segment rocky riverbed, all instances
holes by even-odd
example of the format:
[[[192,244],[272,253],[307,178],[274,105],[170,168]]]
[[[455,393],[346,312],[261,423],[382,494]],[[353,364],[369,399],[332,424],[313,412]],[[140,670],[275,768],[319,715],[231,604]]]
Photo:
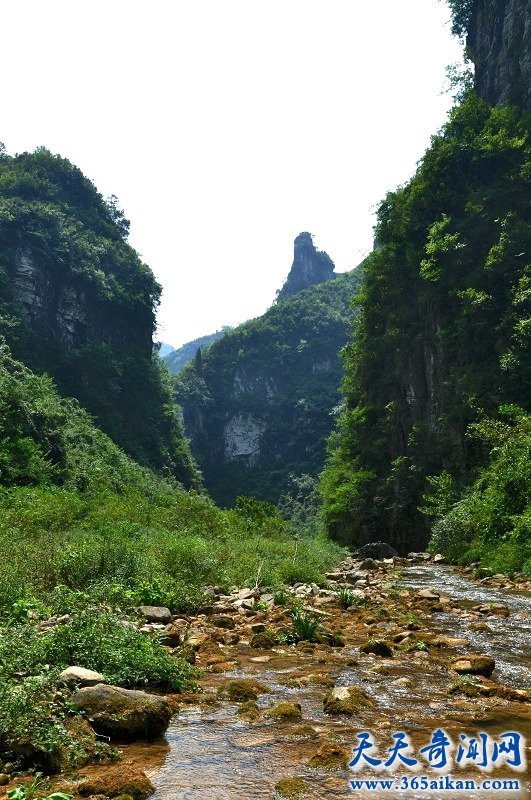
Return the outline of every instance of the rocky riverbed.
[[[381,796],[365,783],[353,791],[350,781],[393,779],[393,789],[384,796],[393,796],[412,786],[409,797],[436,798],[453,796],[452,779],[480,786],[484,780],[520,781],[521,795],[511,788],[509,796],[527,796],[526,739],[531,739],[531,684],[529,680],[529,650],[519,651],[519,637],[529,643],[531,627],[531,583],[517,585],[503,576],[470,576],[466,582],[437,559],[435,564],[426,554],[410,554],[410,558],[348,558],[327,576],[328,588],[299,584],[276,594],[263,587],[244,587],[225,596],[218,587],[209,587],[211,602],[195,617],[172,617],[166,609],[139,608],[139,625],[147,635],[158,629],[173,652],[184,645],[202,672],[200,693],[168,696],[168,704],[175,713],[164,738],[121,746],[122,762],[110,767],[88,766],[55,782],[55,789],[96,800],[112,797],[139,799],[154,792],[153,800],[258,800],[262,798],[336,798]],[[482,797],[481,791],[463,788],[454,797]],[[449,787],[432,785],[448,775]],[[447,760],[444,767],[437,767],[437,755]],[[484,770],[480,759],[489,760],[490,772]],[[513,651],[513,658],[504,658],[504,651]]]

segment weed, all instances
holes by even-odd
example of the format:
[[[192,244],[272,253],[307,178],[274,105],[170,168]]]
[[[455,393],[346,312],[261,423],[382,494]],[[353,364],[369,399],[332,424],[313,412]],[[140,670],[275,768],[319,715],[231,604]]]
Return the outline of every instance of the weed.
[[[299,641],[313,641],[316,634],[320,626],[321,618],[320,616],[311,611],[306,611],[302,609],[297,609],[292,612],[293,624],[297,637]]]

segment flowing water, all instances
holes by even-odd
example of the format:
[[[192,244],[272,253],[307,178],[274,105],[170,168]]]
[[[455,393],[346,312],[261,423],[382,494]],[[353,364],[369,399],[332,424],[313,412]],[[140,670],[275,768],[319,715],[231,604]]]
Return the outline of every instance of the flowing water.
[[[489,773],[478,771],[469,760],[467,770],[450,763],[446,770],[435,770],[426,762],[417,777],[422,790],[406,791],[402,789],[416,774],[402,764],[395,774],[375,773],[369,767],[357,774],[352,770],[330,770],[310,768],[305,764],[324,740],[339,743],[349,754],[358,743],[359,732],[369,732],[380,749],[370,755],[382,755],[394,744],[393,733],[407,732],[417,755],[421,746],[430,743],[433,732],[441,727],[457,744],[461,733],[469,739],[482,731],[494,741],[504,732],[514,731],[531,741],[530,704],[489,698],[482,703],[447,691],[454,677],[441,659],[434,660],[421,651],[385,660],[389,675],[369,671],[381,660],[371,656],[361,656],[357,647],[305,654],[289,648],[267,651],[267,656],[240,643],[232,652],[239,666],[232,672],[207,676],[204,700],[199,705],[183,706],[166,733],[169,749],[162,765],[148,773],[157,790],[151,800],[270,800],[277,797],[274,786],[283,777],[298,777],[307,784],[310,799],[406,797],[422,800],[440,800],[444,798],[530,797],[529,773],[503,767]],[[531,663],[531,596],[505,592],[472,583],[445,568],[424,565],[407,567],[401,581],[416,590],[429,587],[454,599],[462,609],[433,614],[429,627],[441,635],[467,638],[471,644],[452,650],[451,656],[472,652],[494,656],[497,665],[491,680],[517,689],[531,688],[529,667]],[[257,700],[264,710],[285,700],[301,703],[302,720],[284,723],[262,716],[252,724],[237,715],[237,705],[216,702],[215,689],[230,679],[256,677],[271,689]],[[358,685],[376,701],[375,709],[364,709],[358,717],[331,717],[324,714],[322,700],[326,687],[312,684],[289,686],[289,675],[301,676],[305,672],[329,676],[336,686]],[[472,631],[467,627],[471,621],[466,608],[481,603],[502,603],[510,609],[509,617],[487,616],[489,631]],[[442,781],[441,774],[464,780],[474,779],[477,787],[484,779],[499,780],[500,789],[455,791],[443,783],[435,787],[433,781]],[[393,777],[391,788],[382,787],[350,789],[350,779],[383,779]],[[519,780],[522,790],[503,789],[503,780]]]

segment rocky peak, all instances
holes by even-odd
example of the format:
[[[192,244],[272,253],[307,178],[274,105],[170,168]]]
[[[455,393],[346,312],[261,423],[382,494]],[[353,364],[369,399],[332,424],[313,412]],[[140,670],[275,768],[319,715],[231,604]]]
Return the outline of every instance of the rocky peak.
[[[285,300],[304,289],[315,284],[323,283],[335,277],[334,264],[326,253],[315,248],[312,235],[307,232],[301,232],[294,241],[294,257],[292,266],[286,281],[277,296],[277,302]]]
[[[531,0],[477,0],[472,5],[467,34],[467,52],[475,66],[475,88],[479,95],[490,104],[500,106],[514,103],[531,112]]]

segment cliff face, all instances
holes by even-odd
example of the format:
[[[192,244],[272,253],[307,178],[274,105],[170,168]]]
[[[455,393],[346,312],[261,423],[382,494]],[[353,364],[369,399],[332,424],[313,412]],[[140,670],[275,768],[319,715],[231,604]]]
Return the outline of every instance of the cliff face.
[[[39,342],[53,342],[68,353],[72,353],[95,342],[101,342],[135,352],[142,358],[150,358],[152,346],[151,323],[147,320],[141,325],[122,309],[103,303],[95,287],[83,276],[59,269],[55,264],[43,263],[29,246],[16,249],[5,268],[11,287],[13,302],[26,326]]]
[[[313,285],[323,283],[335,277],[334,270],[334,264],[327,254],[315,248],[311,234],[306,231],[297,236],[294,242],[294,257],[292,266],[287,279],[277,296],[277,302],[287,299],[305,288]]]
[[[182,408],[185,432],[190,439],[192,451],[202,470],[205,485],[213,499],[221,505],[232,505],[238,495],[251,495],[274,504],[288,487],[291,475],[309,474],[316,477],[324,463],[325,443],[334,422],[333,408],[339,403],[339,389],[342,373],[339,351],[347,341],[349,324],[353,314],[349,302],[360,281],[360,274],[354,270],[320,286],[313,286],[280,304],[274,306],[263,316],[226,333],[175,376],[176,400]]]
[[[153,275],[127,241],[128,224],[114,202],[105,201],[81,171],[66,160],[40,147],[35,153],[24,153],[13,158],[0,153],[0,330],[15,357],[36,372],[50,374],[61,394],[76,398],[120,447],[142,464],[173,475],[186,484],[194,483],[196,475],[172,406],[171,388],[161,370],[160,360],[153,352],[152,337],[155,325],[155,311],[161,289]]]
[[[475,87],[479,95],[491,105],[500,106],[514,103],[531,112],[531,0],[476,0],[472,7],[472,11],[468,26],[467,51],[475,66]]]

